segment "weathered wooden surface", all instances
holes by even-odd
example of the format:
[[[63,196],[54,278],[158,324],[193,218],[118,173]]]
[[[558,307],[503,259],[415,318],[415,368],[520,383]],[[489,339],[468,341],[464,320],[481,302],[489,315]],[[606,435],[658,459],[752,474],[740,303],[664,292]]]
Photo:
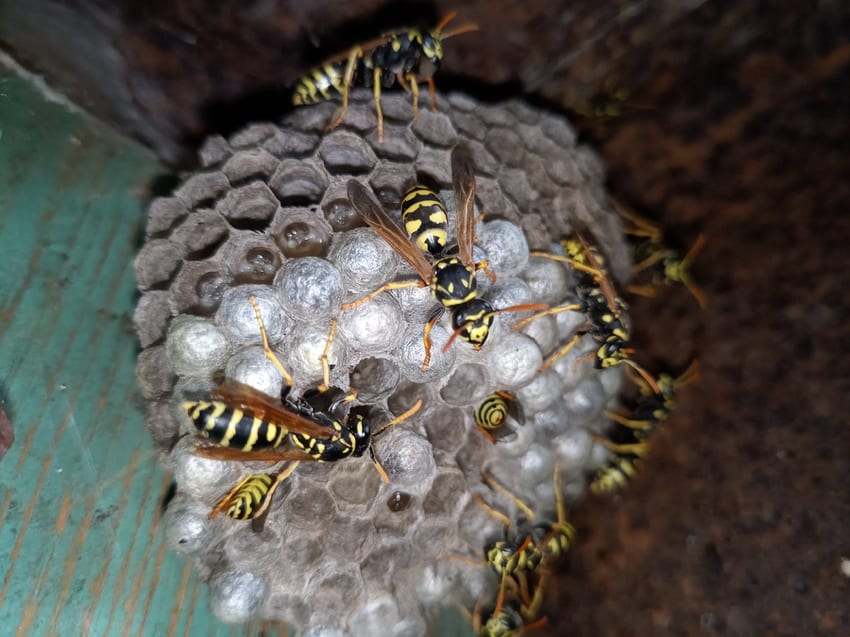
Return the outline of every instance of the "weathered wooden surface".
[[[131,264],[142,224],[143,200],[147,186],[160,168],[150,153],[35,93],[24,81],[0,71],[0,398],[15,427],[15,441],[0,464],[0,635],[238,635],[246,632],[218,624],[206,611],[206,589],[193,576],[189,562],[167,550],[159,529],[161,504],[170,480],[158,464],[139,410],[134,371],[137,346],[129,320],[136,295]]]

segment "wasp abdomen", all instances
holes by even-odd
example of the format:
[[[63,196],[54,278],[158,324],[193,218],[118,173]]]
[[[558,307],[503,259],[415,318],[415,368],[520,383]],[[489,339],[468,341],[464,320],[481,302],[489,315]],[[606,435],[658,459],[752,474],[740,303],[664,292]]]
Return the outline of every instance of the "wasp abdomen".
[[[445,250],[448,238],[447,228],[448,218],[444,204],[436,193],[427,187],[420,185],[416,185],[408,190],[403,196],[401,204],[403,226],[410,240],[421,250],[436,258],[442,255]]]
[[[497,429],[504,423],[508,416],[509,406],[508,401],[504,396],[502,392],[494,392],[486,397],[476,410],[474,415],[476,424],[485,429]]]
[[[184,407],[195,427],[206,437],[223,447],[235,447],[247,452],[255,449],[277,447],[282,443],[288,431],[286,428],[264,420],[242,410],[219,401],[185,401]]]
[[[325,63],[311,71],[306,75],[299,79],[294,88],[292,101],[294,105],[314,104],[330,99],[334,93],[343,94],[345,90],[344,77],[345,63]]]
[[[229,517],[240,520],[252,519],[257,511],[264,503],[269,493],[273,480],[272,476],[261,474],[249,477],[234,495],[229,507],[226,512]]]

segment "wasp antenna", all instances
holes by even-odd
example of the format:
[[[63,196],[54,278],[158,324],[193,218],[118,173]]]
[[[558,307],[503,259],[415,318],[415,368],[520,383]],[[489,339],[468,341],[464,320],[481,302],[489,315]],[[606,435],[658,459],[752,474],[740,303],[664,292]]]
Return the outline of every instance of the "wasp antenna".
[[[686,386],[699,381],[701,376],[700,368],[698,359],[695,359],[679,377],[676,382],[678,386]]]
[[[390,427],[409,418],[419,411],[423,403],[422,399],[419,399],[414,405],[407,410],[384,425],[380,430],[373,434],[373,438],[379,435],[385,431]]]
[[[457,15],[457,10],[452,10],[445,15],[440,21],[435,28],[434,31],[438,33],[438,34],[442,32],[443,28],[454,19]]]
[[[627,359],[622,362],[633,368],[647,383],[654,393],[662,393],[655,378],[642,367],[630,359]]]
[[[459,35],[466,33],[480,30],[480,26],[476,23],[467,23],[444,33],[440,32],[440,39],[443,40]]]
[[[447,352],[460,333],[467,327],[467,324],[463,324],[454,331],[442,349],[443,352]]]
[[[693,282],[690,276],[688,268],[705,244],[705,235],[701,233],[698,237],[696,241],[683,258],[681,262],[681,282],[691,294],[697,302],[701,309],[705,309],[707,305],[707,300],[700,286]]]
[[[701,250],[704,246],[706,241],[704,233],[700,233],[696,241],[683,258],[682,261],[684,263],[690,264]]]

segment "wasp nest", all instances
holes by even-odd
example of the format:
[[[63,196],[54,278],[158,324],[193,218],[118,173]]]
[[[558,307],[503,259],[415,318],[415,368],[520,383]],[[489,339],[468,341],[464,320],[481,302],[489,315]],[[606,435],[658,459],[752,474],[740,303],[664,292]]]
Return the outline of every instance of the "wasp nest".
[[[426,286],[387,291],[345,312],[340,307],[392,281],[418,278],[398,253],[362,223],[345,190],[352,177],[368,187],[397,219],[402,192],[420,181],[443,193],[454,235],[451,152],[461,142],[469,148],[475,167],[478,209],[485,217],[476,227],[475,259],[487,258],[496,282],[478,272],[478,294],[497,309],[530,302],[561,306],[573,300],[574,274],[568,265],[529,255],[530,250],[547,250],[578,223],[607,252],[614,272],[628,266],[616,217],[607,207],[599,161],[589,150],[576,145],[576,135],[563,119],[516,101],[486,106],[460,93],[438,98],[438,112],[423,109],[413,122],[407,96],[384,96],[385,141],[377,143],[371,93],[354,93],[342,126],[326,134],[324,129],[338,105],[327,103],[298,110],[281,124],[255,124],[228,138],[213,137],[201,148],[201,170],[187,178],[171,197],[155,200],[150,208],[146,242],[135,264],[141,296],[134,319],[142,347],[137,372],[147,404],[146,422],[178,484],[165,521],[169,545],[192,558],[201,577],[210,584],[213,611],[226,623],[258,618],[283,621],[317,635],[423,635],[440,606],[471,603],[497,588],[498,578],[484,565],[483,546],[502,533],[501,523],[474,501],[477,492],[509,512],[510,499],[495,497],[482,482],[483,473],[495,477],[536,511],[554,511],[553,470],[558,463],[565,497],[574,501],[585,491],[585,475],[602,460],[589,432],[603,427],[603,411],[619,394],[619,371],[594,369],[592,354],[597,348],[589,335],[548,370],[538,371],[544,359],[570,340],[585,319],[579,312],[563,312],[511,329],[531,311],[497,313],[486,345],[478,352],[459,338],[445,349],[453,330],[447,312],[433,328],[430,366],[423,372],[423,328],[439,306]],[[332,319],[339,323],[328,356],[333,387],[356,389],[376,428],[422,400],[418,413],[374,438],[374,451],[390,478],[385,485],[367,455],[331,463],[302,462],[276,493],[262,532],[224,515],[207,519],[213,505],[247,474],[269,471],[268,463],[221,461],[196,455],[197,434],[181,408],[183,397],[210,392],[224,378],[251,386],[271,397],[279,397],[283,378],[264,354],[250,296],[257,300],[272,347],[294,379],[293,396],[319,384]],[[474,409],[496,390],[514,394],[522,412],[494,445],[474,427]]]

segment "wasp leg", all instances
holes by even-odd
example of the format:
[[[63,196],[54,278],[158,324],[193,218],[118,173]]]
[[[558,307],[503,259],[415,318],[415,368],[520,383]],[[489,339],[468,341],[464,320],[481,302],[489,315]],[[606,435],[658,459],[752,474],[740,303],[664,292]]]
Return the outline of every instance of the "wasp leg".
[[[493,517],[501,522],[507,530],[510,526],[510,519],[503,513],[495,509],[488,504],[486,502],[480,494],[475,494],[474,498],[477,504],[478,504],[483,508]]]
[[[533,511],[519,498],[503,485],[490,475],[482,475],[482,481],[493,490],[513,500],[517,506],[523,513],[529,521],[533,521],[535,518]]]
[[[410,408],[384,425],[376,432],[372,436],[372,441],[391,427],[409,418],[419,411],[423,401],[420,399]],[[387,473],[378,459],[374,451],[373,444],[370,442],[369,450],[371,459],[382,480],[385,484],[389,484],[390,481]]]
[[[476,425],[476,426],[479,430],[492,444],[496,444],[496,440],[494,436],[486,429],[485,428],[480,426],[481,425]]]
[[[496,280],[496,276],[489,267],[489,260],[485,260],[480,262],[475,263],[474,267],[476,271],[483,270],[490,280],[495,283],[497,279]]]
[[[329,335],[320,359],[323,375],[323,382],[319,387],[319,391],[323,392],[328,390],[330,387],[330,373],[329,354],[337,329],[337,320],[333,319],[330,324]]]
[[[432,330],[442,313],[443,312],[439,312],[428,321],[425,326],[423,335],[424,351],[424,359],[420,369],[421,372],[427,372],[430,364],[431,356],[431,350],[432,342],[430,336]]]
[[[378,459],[375,453],[373,448],[370,446],[369,450],[370,454],[370,458],[379,474],[383,483],[388,485],[390,481],[387,473]]]
[[[522,320],[512,326],[511,330],[518,330],[537,319],[547,315],[552,315],[566,311],[578,311],[582,309],[581,304],[569,304],[571,305],[561,306],[544,310]]]
[[[436,87],[433,78],[428,78],[428,85],[430,98],[431,110],[435,112],[437,111],[436,96]]]
[[[540,251],[533,251],[529,253],[532,256],[550,259],[559,262],[569,264],[572,268],[589,274],[598,280],[605,278],[605,271],[599,268],[595,268],[579,262],[569,257]]]
[[[623,231],[629,235],[634,236],[645,237],[655,244],[660,244],[662,237],[662,232],[659,226],[647,219],[639,215],[624,205],[614,201],[613,204],[616,210],[622,218],[632,224],[633,228],[627,228]]]
[[[416,77],[413,73],[409,73],[407,77],[409,81],[412,94],[413,114],[413,120],[415,123],[418,119],[419,113],[419,88],[418,83]]]
[[[700,372],[698,360],[694,360],[675,382],[677,386],[682,387],[689,385],[700,380]]]
[[[631,455],[641,457],[648,451],[648,442],[629,443],[621,444],[614,443],[604,438],[598,441],[609,450],[616,454],[623,455]]]
[[[377,120],[377,136],[379,144],[383,142],[383,117],[381,103],[381,85],[382,69],[379,67],[375,67],[373,74],[373,90],[375,105]]]
[[[498,615],[501,611],[504,605],[505,590],[510,577],[508,574],[507,569],[503,569],[501,575],[500,587],[496,605],[493,612],[494,616]],[[527,536],[525,540],[515,553],[518,555],[522,554],[529,546],[532,542],[531,536]]]
[[[396,282],[390,282],[385,284],[379,288],[363,297],[351,302],[342,304],[341,309],[345,311],[351,310],[373,299],[383,292],[396,289],[402,289],[412,287],[426,287],[428,283],[419,279],[418,281]]]
[[[389,428],[409,418],[419,411],[423,402],[420,398],[414,405],[404,412],[387,423],[379,430],[372,435],[373,439],[381,434]]]
[[[668,274],[668,278],[672,281],[681,283],[689,291],[696,301],[701,309],[705,309],[707,305],[707,300],[702,288],[691,279],[689,267],[695,257],[701,250],[705,242],[704,234],[700,234],[696,241],[674,270]]]
[[[650,285],[630,285],[626,287],[627,292],[634,295],[641,296],[647,298],[654,298],[656,295],[656,291],[654,287]]]
[[[655,378],[646,370],[641,366],[632,360],[628,359],[620,361],[624,364],[628,365],[640,375],[654,393],[662,393]]]
[[[341,405],[348,402],[353,402],[357,397],[357,393],[355,389],[350,389],[343,397],[336,400],[332,402],[328,408],[328,412],[332,414],[336,412]]]
[[[263,321],[259,304],[256,296],[252,295],[248,297],[254,311],[256,320],[261,334],[264,353],[266,357],[278,370],[284,380],[284,386],[282,390],[282,398],[285,400],[293,384],[293,380],[279,359],[271,349],[266,329]]]
[[[583,334],[577,332],[567,344],[545,360],[543,364],[539,367],[538,371],[542,372],[550,367],[559,359],[567,354],[579,341]]]
[[[350,52],[342,82],[342,94],[343,100],[341,105],[326,128],[326,130],[332,130],[341,124],[348,107],[350,90],[353,83],[357,60],[363,56],[363,50],[359,47],[354,47]]]
[[[657,249],[650,255],[641,261],[633,265],[630,272],[635,275],[651,267],[666,257],[667,251],[663,249]]]
[[[607,411],[603,412],[605,416],[614,422],[627,428],[640,431],[647,431],[651,430],[653,426],[651,422],[647,420],[636,420],[630,419],[615,412]]]

